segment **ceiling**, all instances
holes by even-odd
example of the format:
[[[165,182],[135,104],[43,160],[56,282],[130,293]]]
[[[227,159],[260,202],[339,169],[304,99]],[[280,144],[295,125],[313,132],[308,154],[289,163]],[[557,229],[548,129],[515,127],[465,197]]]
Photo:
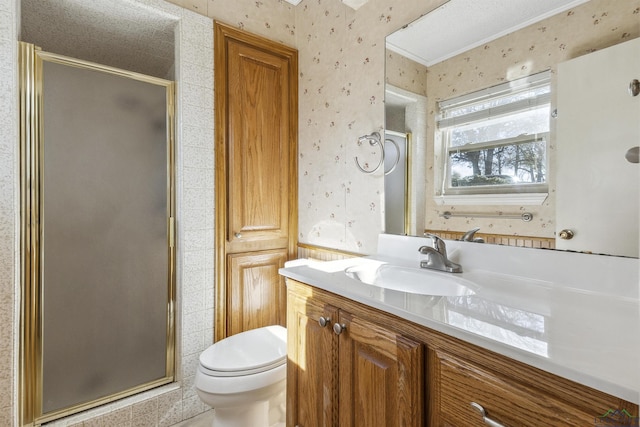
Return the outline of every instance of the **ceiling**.
[[[386,39],[387,48],[426,66],[430,66],[505,35],[583,3],[589,0],[450,0],[443,5],[390,35]]]
[[[114,0],[106,1],[84,0],[21,0],[21,40],[32,43],[46,51],[137,72],[156,77],[172,79],[175,55],[174,44],[176,19],[168,15],[131,0]]]
[[[172,79],[175,55],[174,46],[176,19],[136,1],[130,0],[97,1],[93,0],[21,0],[21,40],[32,43],[46,51],[134,71],[153,76]],[[429,66],[589,0],[450,0],[445,4],[387,37],[387,48],[420,63]],[[434,34],[438,37],[429,37],[424,34]],[[461,25],[450,25],[457,22]]]

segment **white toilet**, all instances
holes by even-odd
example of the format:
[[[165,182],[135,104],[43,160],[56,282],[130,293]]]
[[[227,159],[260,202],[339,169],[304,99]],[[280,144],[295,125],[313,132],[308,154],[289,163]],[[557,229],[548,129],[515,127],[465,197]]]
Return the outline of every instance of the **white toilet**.
[[[200,356],[195,379],[195,387],[201,401],[214,408],[213,427],[272,427],[285,425],[286,391],[286,329],[281,326],[268,326],[233,335],[214,344],[204,351]]]

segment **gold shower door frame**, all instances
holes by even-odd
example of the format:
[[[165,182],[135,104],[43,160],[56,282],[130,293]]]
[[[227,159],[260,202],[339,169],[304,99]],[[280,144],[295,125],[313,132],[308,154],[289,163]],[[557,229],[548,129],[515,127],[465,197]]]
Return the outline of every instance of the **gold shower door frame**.
[[[19,424],[24,425],[44,423],[154,388],[174,381],[175,365],[175,174],[174,126],[175,121],[174,82],[42,51],[32,44],[19,42],[20,147],[21,249],[21,307],[19,373]],[[97,400],[43,414],[43,362],[42,347],[43,341],[42,268],[43,249],[42,244],[43,228],[41,222],[43,199],[43,61],[111,74],[165,87],[167,106],[166,122],[167,130],[167,253],[168,261],[167,298],[167,337],[165,377]]]

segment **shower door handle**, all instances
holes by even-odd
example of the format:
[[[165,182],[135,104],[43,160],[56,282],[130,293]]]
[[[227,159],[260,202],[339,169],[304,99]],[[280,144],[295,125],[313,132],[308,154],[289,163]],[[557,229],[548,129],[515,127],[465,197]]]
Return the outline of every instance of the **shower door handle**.
[[[175,234],[176,236],[175,229],[175,218],[173,217],[169,217],[169,226],[168,224],[169,230],[169,247],[174,249],[175,245]]]

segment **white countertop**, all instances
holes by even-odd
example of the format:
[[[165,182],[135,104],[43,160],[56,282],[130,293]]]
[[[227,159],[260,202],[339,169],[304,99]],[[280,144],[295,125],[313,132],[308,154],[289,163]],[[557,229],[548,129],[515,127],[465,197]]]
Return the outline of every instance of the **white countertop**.
[[[413,260],[392,258],[380,254],[372,257],[358,258],[327,262],[300,261],[287,264],[279,273],[284,276],[351,299],[533,366],[634,403],[640,403],[640,304],[636,295],[606,294],[588,287],[578,288],[535,278],[525,278],[477,268],[467,269],[457,276],[476,283],[474,295],[453,297],[435,297],[385,289],[347,277],[344,273],[345,268],[365,262],[391,262],[396,265],[417,266]],[[636,264],[632,264],[631,279],[637,281],[635,274]]]

